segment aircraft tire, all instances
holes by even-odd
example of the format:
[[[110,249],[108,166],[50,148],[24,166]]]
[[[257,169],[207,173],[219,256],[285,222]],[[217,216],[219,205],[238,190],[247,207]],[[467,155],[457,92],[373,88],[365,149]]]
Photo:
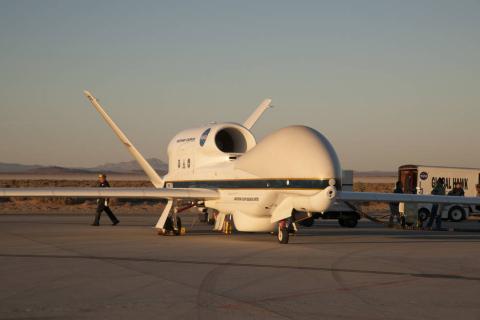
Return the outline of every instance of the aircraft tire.
[[[170,234],[168,233],[173,232],[173,222],[171,216],[168,216],[165,222],[164,227],[165,231],[165,235]]]
[[[175,230],[173,231],[176,236],[181,235],[181,231],[182,225],[181,218],[177,216],[177,229],[173,229]]]
[[[289,233],[287,228],[280,228],[279,226],[278,235],[277,233],[277,238],[280,244],[287,244],[289,240]]]

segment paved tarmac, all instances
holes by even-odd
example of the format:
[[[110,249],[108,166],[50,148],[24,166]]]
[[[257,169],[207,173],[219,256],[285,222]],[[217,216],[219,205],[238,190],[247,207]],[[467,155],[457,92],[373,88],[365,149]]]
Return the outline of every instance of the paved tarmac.
[[[356,229],[342,229],[333,221],[321,221],[311,228],[301,230],[288,245],[279,245],[272,235],[239,233],[227,236],[209,231],[206,225],[190,226],[191,221],[184,221],[189,232],[184,236],[158,236],[151,227],[157,218],[153,216],[121,216],[121,225],[115,226],[90,227],[91,216],[54,216],[0,215],[0,319],[291,319],[480,319],[480,232],[424,232],[386,229],[362,220]],[[476,222],[461,223],[464,228],[478,228],[480,224]]]

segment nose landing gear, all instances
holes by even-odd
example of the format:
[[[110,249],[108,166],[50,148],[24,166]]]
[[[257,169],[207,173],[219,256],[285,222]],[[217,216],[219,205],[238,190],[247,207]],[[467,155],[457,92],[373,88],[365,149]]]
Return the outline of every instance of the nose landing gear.
[[[296,230],[294,223],[289,219],[285,219],[278,222],[277,238],[280,244],[286,244],[289,242],[289,238],[290,234],[294,234]]]
[[[279,243],[283,244],[287,244],[289,240],[289,235],[287,227],[284,225],[286,224],[283,219],[283,221],[280,221],[278,227],[278,231],[277,236]]]

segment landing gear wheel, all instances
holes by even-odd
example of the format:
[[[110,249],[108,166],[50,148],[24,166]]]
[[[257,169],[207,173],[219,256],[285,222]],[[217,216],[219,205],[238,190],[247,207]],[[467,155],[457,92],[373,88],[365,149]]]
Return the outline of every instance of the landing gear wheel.
[[[277,237],[280,244],[287,244],[289,240],[289,233],[287,228],[285,227],[279,227]]]
[[[164,231],[165,229],[164,235],[172,234],[170,233],[173,232],[173,221],[171,216],[168,216],[165,222],[164,227]]]
[[[176,226],[177,228],[173,230],[174,235],[179,236],[177,235],[181,235],[181,233],[182,225],[180,217],[177,216]]]

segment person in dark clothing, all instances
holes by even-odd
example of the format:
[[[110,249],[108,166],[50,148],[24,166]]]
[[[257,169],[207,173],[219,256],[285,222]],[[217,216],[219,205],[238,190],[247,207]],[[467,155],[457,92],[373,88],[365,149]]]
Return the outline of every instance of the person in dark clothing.
[[[435,220],[436,228],[436,230],[441,230],[441,225],[442,221],[441,217],[443,209],[443,205],[435,204],[432,207],[431,215],[427,224],[427,229],[431,229],[433,224],[434,219]],[[439,178],[437,181],[435,186],[431,193],[433,195],[440,195],[444,196],[445,194],[445,183],[443,178]]]
[[[476,187],[477,194],[475,195],[478,197],[480,197],[480,184],[477,184]],[[478,205],[475,206],[476,210],[480,211],[480,206]],[[480,220],[477,221],[480,223]]]
[[[465,193],[461,183],[456,183],[454,187],[448,194],[450,196],[464,196]]]
[[[101,214],[104,210],[112,222],[112,225],[116,225],[120,222],[113,213],[109,207],[109,199],[101,198],[97,200],[97,206],[95,219],[93,223],[92,222],[92,226],[99,226],[100,224],[100,220]],[[110,187],[105,174],[100,174],[99,177],[97,187],[102,188],[106,188]]]
[[[394,218],[396,217],[398,223],[400,220],[399,203],[397,202],[393,202],[389,204],[390,208],[390,210],[389,227],[392,227],[393,225]],[[393,193],[403,193],[403,186],[401,182],[402,181],[398,181],[397,180],[395,190],[394,188]]]

